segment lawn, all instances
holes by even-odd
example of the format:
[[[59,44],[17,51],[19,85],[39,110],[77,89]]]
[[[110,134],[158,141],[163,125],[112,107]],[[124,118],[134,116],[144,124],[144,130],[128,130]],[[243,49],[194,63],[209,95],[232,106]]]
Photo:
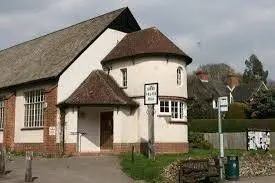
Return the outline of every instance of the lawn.
[[[198,158],[200,158],[212,156],[217,156],[219,155],[219,151],[214,149],[212,150],[190,150],[190,152],[185,154],[181,154],[173,155],[169,154],[165,155],[161,155],[157,156],[155,160],[148,159],[143,155],[139,153],[138,152],[135,156],[135,160],[133,163],[131,160],[131,153],[128,153],[122,156],[121,157],[121,163],[122,169],[125,173],[131,177],[136,180],[144,180],[148,182],[161,182],[161,171],[167,166],[171,163],[178,159],[185,159],[189,157]],[[232,155],[236,155],[240,156],[244,153],[248,153],[254,156],[255,152],[248,152],[244,150],[225,150],[225,156]],[[260,152],[260,154],[263,153],[265,152]],[[274,152],[271,153],[274,154]]]

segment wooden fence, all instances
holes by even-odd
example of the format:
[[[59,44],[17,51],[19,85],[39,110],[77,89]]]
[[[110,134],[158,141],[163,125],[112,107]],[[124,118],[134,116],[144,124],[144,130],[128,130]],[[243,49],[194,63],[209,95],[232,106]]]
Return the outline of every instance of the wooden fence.
[[[247,149],[247,133],[245,132],[238,132],[236,133],[224,133],[224,148],[227,149]],[[214,146],[214,148],[219,148],[219,137],[218,133],[204,133],[204,139],[206,140]],[[275,150],[275,132],[271,132],[271,137],[270,142],[271,140],[270,149],[271,149]]]

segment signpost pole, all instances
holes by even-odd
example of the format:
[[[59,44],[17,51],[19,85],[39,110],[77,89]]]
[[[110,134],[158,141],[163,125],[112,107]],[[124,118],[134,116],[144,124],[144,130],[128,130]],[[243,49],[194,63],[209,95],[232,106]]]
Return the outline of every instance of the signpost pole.
[[[224,150],[224,142],[222,130],[222,126],[221,111],[222,113],[221,108],[221,98],[219,98],[218,101],[218,128],[219,136],[220,152],[220,156],[219,160],[220,168],[220,180],[223,180],[223,166]]]
[[[155,159],[155,147],[154,140],[155,142],[154,133],[154,105],[148,105],[148,133],[149,139],[148,144],[149,142],[148,146],[149,144],[148,154],[149,158],[151,158]]]

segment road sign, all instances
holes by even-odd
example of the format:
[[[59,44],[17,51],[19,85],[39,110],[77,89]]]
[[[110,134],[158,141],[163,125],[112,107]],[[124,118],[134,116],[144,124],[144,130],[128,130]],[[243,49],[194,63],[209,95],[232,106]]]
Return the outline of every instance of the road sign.
[[[219,97],[218,100],[219,100],[220,110],[221,112],[225,112],[228,111],[228,98],[226,97]]]
[[[147,105],[151,105],[158,104],[158,83],[148,83],[150,84],[145,84],[144,87],[144,104]]]

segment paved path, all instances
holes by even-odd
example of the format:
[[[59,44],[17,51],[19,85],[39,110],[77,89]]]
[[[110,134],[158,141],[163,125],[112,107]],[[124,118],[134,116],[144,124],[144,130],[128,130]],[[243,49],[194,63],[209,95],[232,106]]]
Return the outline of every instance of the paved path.
[[[240,181],[228,181],[224,183],[275,183],[275,177],[274,175],[272,176],[259,177],[251,178],[241,178]]]
[[[76,157],[60,159],[33,159],[33,175],[36,179],[33,181],[36,183],[87,183],[129,183],[133,182],[130,178],[123,173],[120,168],[119,161],[116,157],[107,156],[99,157],[91,156],[93,157]],[[0,179],[0,183],[17,183],[24,182],[24,158],[16,158],[16,160],[8,163],[8,170],[12,171]]]

